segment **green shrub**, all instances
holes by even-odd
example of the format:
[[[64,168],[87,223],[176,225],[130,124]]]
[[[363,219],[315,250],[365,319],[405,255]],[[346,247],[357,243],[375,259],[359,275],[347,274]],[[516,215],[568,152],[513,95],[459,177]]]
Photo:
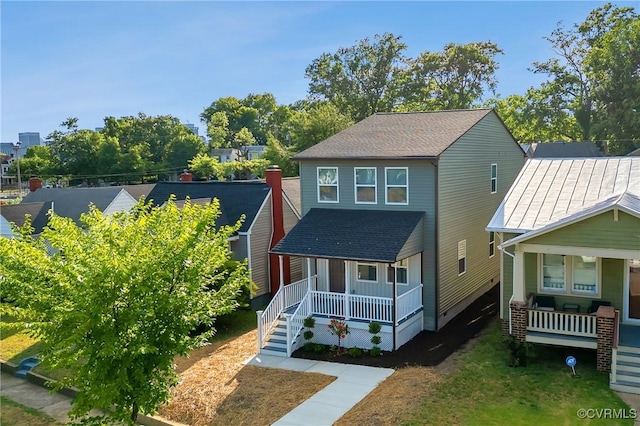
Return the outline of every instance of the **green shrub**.
[[[303,347],[303,351],[311,353],[312,352],[316,352],[316,344],[315,344],[311,342],[306,342]]]
[[[354,347],[352,348],[351,348],[347,351],[349,356],[350,356],[353,358],[357,358],[362,356],[362,352],[361,349]]]
[[[309,316],[305,318],[303,322],[303,326],[307,328],[314,328],[315,324],[315,318],[311,316]]]
[[[321,344],[314,344],[314,349],[312,350],[316,353],[324,353],[326,350],[326,346]]]
[[[374,322],[369,323],[369,332],[372,334],[376,334],[380,332],[381,330],[381,324],[377,322],[374,321]]]
[[[509,365],[515,367],[522,366],[526,366],[530,363],[534,356],[534,348],[533,344],[527,342],[523,342],[513,336],[509,336],[503,341],[509,350],[510,356]]]
[[[379,345],[381,342],[381,337],[376,335],[371,338],[371,342],[375,345]]]
[[[380,347],[378,346],[374,346],[370,349],[369,354],[373,357],[377,357],[382,355],[382,351]]]

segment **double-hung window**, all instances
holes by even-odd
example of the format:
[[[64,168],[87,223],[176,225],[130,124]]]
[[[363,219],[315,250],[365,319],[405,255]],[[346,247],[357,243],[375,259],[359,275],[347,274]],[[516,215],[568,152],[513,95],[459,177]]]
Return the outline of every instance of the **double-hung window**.
[[[494,232],[489,232],[489,256],[490,258],[494,256],[495,252],[495,236]]]
[[[388,268],[387,273],[387,283],[392,284],[393,282],[394,272],[395,274],[395,281],[397,284],[408,285],[408,258],[405,258],[394,264]]]
[[[376,204],[377,200],[377,188],[376,184],[377,180],[376,172],[376,168],[362,167],[356,167],[354,170],[355,192],[355,200],[356,204]]]
[[[497,164],[491,164],[491,194],[493,194],[497,192]]]
[[[357,281],[366,281],[377,282],[377,264],[373,263],[369,263],[357,262]]]
[[[337,203],[339,200],[338,171],[338,167],[317,167],[317,174],[318,196],[318,202],[331,203]]]
[[[408,205],[408,167],[385,167],[385,200],[386,204]]]
[[[542,254],[542,290],[549,291],[566,291],[565,262],[565,256],[554,254]]]
[[[598,293],[598,260],[596,257],[584,256],[572,256],[572,292],[589,295],[594,295]]]
[[[582,296],[599,297],[600,258],[589,256],[574,256],[554,254],[540,254],[541,276],[540,290],[544,292],[562,293],[577,296]]]

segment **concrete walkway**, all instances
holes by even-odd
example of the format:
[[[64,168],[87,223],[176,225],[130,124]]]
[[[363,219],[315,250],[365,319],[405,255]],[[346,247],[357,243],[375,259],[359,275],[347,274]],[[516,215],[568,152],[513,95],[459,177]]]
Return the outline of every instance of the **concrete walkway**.
[[[317,393],[273,424],[278,426],[299,425],[319,426],[331,425],[367,395],[380,383],[393,373],[393,369],[360,366],[264,355],[257,355],[247,360],[245,364],[304,372],[313,372],[338,377],[335,381]],[[68,421],[67,414],[71,407],[71,398],[57,393],[51,394],[47,389],[2,371],[0,379],[0,394],[21,404],[41,411],[63,423]]]
[[[316,426],[331,425],[371,392],[379,384],[393,373],[393,369],[334,363],[293,358],[286,358],[259,354],[249,359],[247,364],[252,365],[304,372],[317,373],[338,377],[336,380],[301,404],[286,415],[273,424],[277,426],[302,425]]]

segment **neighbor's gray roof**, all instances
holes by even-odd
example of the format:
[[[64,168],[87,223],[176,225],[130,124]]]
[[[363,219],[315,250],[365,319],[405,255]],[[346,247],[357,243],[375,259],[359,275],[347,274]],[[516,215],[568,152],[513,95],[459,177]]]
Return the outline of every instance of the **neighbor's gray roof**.
[[[490,113],[491,109],[461,110],[400,113],[377,113],[340,132],[294,156],[295,160],[317,159],[382,158],[433,158],[438,156],[483,118]]]
[[[603,154],[595,143],[591,141],[575,142],[568,142],[561,141],[557,142],[533,143],[526,152],[530,158],[565,158],[588,157],[601,157]]]
[[[309,211],[270,252],[272,253],[308,257],[333,258],[388,263],[397,261],[399,253],[424,216],[424,212],[338,209],[314,209]]]
[[[144,195],[146,200],[146,198],[156,185],[155,183],[151,184],[126,185],[121,187],[133,197],[137,201]]]
[[[292,177],[288,178],[282,178],[282,188],[284,193],[291,203],[292,203],[298,214],[300,216],[302,211],[301,204],[301,198],[300,177]]]
[[[20,227],[25,223],[25,216],[30,214],[31,221],[31,225],[34,229],[34,234],[40,234],[48,221],[47,213],[51,206],[51,202],[22,202],[18,204],[0,206],[0,214],[8,221]]]
[[[56,214],[63,217],[71,218],[78,224],[81,214],[89,211],[89,204],[93,204],[101,211],[105,210],[123,189],[120,187],[100,187],[98,188],[41,188],[29,193],[23,200],[22,203],[37,202],[54,202],[53,209]]]
[[[590,209],[602,207],[600,203],[617,204],[633,210],[635,201],[640,197],[640,158],[630,157],[602,157],[600,158],[566,159],[528,159],[521,171],[488,225],[486,230],[522,233],[547,227],[561,220],[569,220],[572,215],[578,215]]]

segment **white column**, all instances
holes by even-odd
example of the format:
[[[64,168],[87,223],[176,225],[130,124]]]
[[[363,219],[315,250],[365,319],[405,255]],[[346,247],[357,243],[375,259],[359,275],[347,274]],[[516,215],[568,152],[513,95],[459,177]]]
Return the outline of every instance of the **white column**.
[[[344,296],[345,303],[344,310],[345,316],[345,320],[350,320],[350,302],[349,298],[350,290],[350,263],[346,260],[344,261],[345,267],[345,298]]]
[[[524,252],[520,248],[518,244],[516,244],[515,249],[515,254],[513,262],[513,302],[525,302],[525,285],[524,262]]]
[[[307,263],[307,275],[308,291],[312,291],[311,274],[311,258],[307,258],[306,265]]]
[[[284,284],[283,269],[283,256],[281,255],[279,255],[279,274],[280,288],[283,288]]]

